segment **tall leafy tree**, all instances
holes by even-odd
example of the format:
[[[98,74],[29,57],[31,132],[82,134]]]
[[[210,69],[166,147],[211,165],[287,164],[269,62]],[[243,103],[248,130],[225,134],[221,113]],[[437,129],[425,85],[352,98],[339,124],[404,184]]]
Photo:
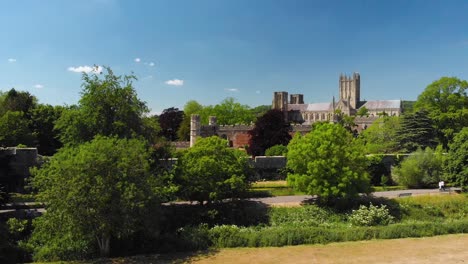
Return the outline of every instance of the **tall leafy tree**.
[[[279,110],[273,109],[263,115],[262,117],[258,118],[253,129],[248,132],[250,136],[249,142],[248,153],[252,155],[257,156],[264,155],[266,150],[271,147],[277,145],[287,145],[291,139],[291,137],[289,133],[291,130],[290,124],[284,120],[283,112]]]
[[[64,108],[60,106],[55,106],[40,104],[35,108],[34,108],[31,114],[31,126],[32,130],[36,137],[37,141],[36,145],[38,149],[38,153],[42,155],[51,156],[59,149],[62,145],[59,139],[58,131],[54,130],[55,124],[60,117]]]
[[[396,181],[401,185],[403,185],[409,188],[434,187],[442,178],[443,174],[443,164],[444,162],[442,153],[435,151],[428,147],[425,150],[419,149],[410,156],[405,159],[396,169],[394,172]]]
[[[38,199],[47,205],[47,212],[36,221],[34,231],[30,243],[33,247],[36,260],[46,260],[80,258],[92,255],[95,248],[99,248],[101,256],[108,256],[111,249],[111,239],[124,239],[138,230],[150,231],[143,220],[151,218],[152,212],[157,212],[158,194],[155,179],[149,172],[149,153],[146,147],[146,143],[137,139],[122,139],[97,136],[93,141],[82,144],[77,147],[64,147],[47,163],[40,169],[34,171],[33,186],[39,190]]]
[[[158,117],[159,124],[161,129],[160,134],[162,136],[168,140],[171,141],[175,141],[177,138],[177,132],[184,118],[184,112],[179,110],[180,109],[172,107],[167,109],[163,110],[162,114]]]
[[[445,176],[447,180],[452,182],[456,184],[466,190],[468,189],[468,127],[465,127],[454,137],[453,142],[448,146],[450,147],[448,152],[447,161],[445,168]]]
[[[134,75],[116,76],[110,68],[106,68],[107,73],[102,76],[95,74],[83,74],[83,87],[82,96],[77,106],[65,111],[62,116],[57,122],[56,127],[60,132],[60,139],[66,145],[74,145],[89,141],[96,135],[111,136],[116,136],[120,138],[131,138],[143,135],[143,131],[149,129],[145,127],[144,117],[149,111],[145,103],[139,99],[133,86],[133,81],[137,79]],[[146,138],[151,141],[154,139]]]
[[[34,145],[35,139],[33,134],[29,127],[29,122],[24,116],[24,112],[14,111],[7,111],[4,115],[0,117],[0,146],[5,147],[12,147],[16,146],[20,144],[32,147]]]
[[[369,177],[366,171],[366,159],[361,146],[346,129],[339,125],[327,123],[320,123],[313,127],[312,131],[304,136],[297,133],[288,145],[287,162],[287,168],[292,172],[288,174],[287,182],[295,188],[312,195],[317,195],[320,201],[327,203],[337,198],[348,199],[356,196],[360,193],[365,193],[369,192]]]
[[[255,119],[255,117],[250,109],[250,107],[246,105],[242,105],[233,98],[229,97],[225,99],[219,104],[215,105],[212,109],[211,113],[208,115],[216,116],[218,124],[223,125],[248,124],[252,123]]]
[[[30,120],[32,110],[36,107],[37,103],[37,99],[28,92],[21,91],[17,91],[13,88],[6,93],[1,101],[0,110],[0,115],[4,114],[8,111],[14,111],[23,113],[26,119]]]
[[[465,90],[468,88],[468,82],[454,77],[443,77],[429,85],[419,96],[414,106],[415,110],[419,110],[424,109],[428,111],[430,117],[434,122],[439,142],[446,148],[456,133],[466,126],[468,126],[468,98]]]
[[[185,141],[189,140],[190,135],[191,115],[194,114],[200,114],[203,109],[203,106],[196,101],[194,100],[190,100],[185,104],[183,112],[184,112],[184,117],[177,132],[178,137],[180,141]]]
[[[396,140],[399,144],[399,146],[403,151],[410,152],[415,152],[418,148],[423,149],[427,147],[434,148],[436,144],[435,135],[435,130],[433,126],[433,122],[428,113],[427,110],[422,109],[413,113],[405,113],[400,121],[400,126],[397,130],[396,136]]]
[[[191,201],[205,202],[219,201],[223,199],[240,197],[248,187],[249,168],[247,155],[241,151],[229,148],[227,140],[215,136],[206,138],[200,138],[192,148],[188,149],[178,161],[176,166],[175,181],[179,187],[179,197]]]
[[[398,143],[396,139],[397,137],[397,132],[400,126],[400,122],[399,117],[395,116],[390,117],[388,116],[384,116],[377,119],[365,130],[359,135],[358,140],[365,146],[364,150],[369,154],[388,153],[393,153],[399,149]]]

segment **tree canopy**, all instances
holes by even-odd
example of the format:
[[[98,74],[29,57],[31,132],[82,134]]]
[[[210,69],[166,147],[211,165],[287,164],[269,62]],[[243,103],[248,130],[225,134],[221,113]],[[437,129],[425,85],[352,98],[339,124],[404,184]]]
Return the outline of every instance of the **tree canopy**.
[[[430,117],[434,122],[439,142],[446,148],[456,133],[466,126],[468,126],[468,98],[465,90],[468,88],[468,82],[454,77],[443,77],[429,85],[419,96],[414,106],[415,110],[419,110],[424,109],[428,112]]]
[[[395,152],[399,148],[398,144],[396,140],[398,130],[400,126],[400,122],[399,117],[395,116],[390,117],[388,116],[384,116],[377,119],[365,130],[359,135],[358,139],[365,147],[365,151],[370,154],[385,153],[390,153]]]
[[[144,135],[143,131],[150,129],[145,126],[144,117],[149,111],[145,103],[139,99],[133,86],[133,81],[137,79],[134,75],[116,76],[110,68],[106,68],[107,73],[102,76],[95,74],[83,74],[83,85],[82,96],[77,106],[68,108],[57,122],[56,127],[60,132],[60,138],[63,144],[68,145],[75,145],[89,141],[96,135],[111,136],[116,136],[122,138],[132,138]],[[152,143],[155,139],[153,138],[147,138]],[[155,133],[145,133],[152,135]]]
[[[397,129],[396,138],[395,140],[399,143],[399,148],[406,152],[415,152],[418,148],[423,149],[427,147],[435,148],[436,144],[435,135],[435,130],[433,126],[433,122],[430,118],[427,110],[422,109],[412,113],[405,113],[402,117],[400,121],[400,127]]]
[[[284,116],[282,111],[273,109],[266,113],[256,121],[253,129],[248,132],[250,136],[249,142],[248,153],[252,155],[257,156],[264,155],[267,149],[276,145],[288,145],[291,138],[289,133],[291,130],[290,124],[284,120]]]
[[[47,212],[37,221],[31,242],[34,247],[35,255],[45,259],[82,257],[93,253],[94,248],[99,248],[101,255],[109,255],[111,238],[123,238],[131,234],[140,228],[144,228],[142,220],[150,216],[152,211],[157,209],[156,204],[158,197],[155,186],[155,178],[149,174],[149,154],[145,142],[135,139],[119,139],[98,136],[91,141],[75,147],[64,147],[47,163],[40,169],[34,171],[33,186],[39,190],[38,198],[47,205]]]
[[[365,193],[369,192],[369,179],[366,169],[366,158],[363,153],[362,148],[348,131],[340,125],[327,123],[319,123],[313,127],[311,132],[302,137],[298,132],[288,145],[287,162],[287,168],[291,171],[288,175],[287,180],[290,185],[308,194],[317,195],[322,202],[329,202],[337,198],[341,198],[348,199],[356,196],[360,193]]]
[[[209,203],[213,201],[219,201],[226,198],[235,198],[240,196],[247,189],[249,173],[248,157],[242,152],[228,147],[228,141],[215,136],[205,138],[201,138],[197,139],[196,144],[185,152],[182,157],[178,159],[175,175],[175,181],[179,187],[179,197],[191,201],[198,201],[201,205],[205,201]]]
[[[160,127],[161,128],[160,135],[170,141],[175,141],[177,138],[177,132],[184,118],[184,112],[179,110],[180,109],[172,107],[167,109],[163,110],[162,114],[158,116],[158,119]]]
[[[449,149],[447,159],[447,163],[445,169],[446,173],[445,177],[450,181],[456,184],[461,187],[465,190],[468,189],[468,127],[465,127],[454,137],[453,142],[449,145]]]

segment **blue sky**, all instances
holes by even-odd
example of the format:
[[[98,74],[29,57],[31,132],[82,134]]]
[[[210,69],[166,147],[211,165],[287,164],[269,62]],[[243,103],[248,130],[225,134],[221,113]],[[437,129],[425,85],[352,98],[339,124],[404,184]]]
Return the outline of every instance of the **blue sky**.
[[[118,74],[133,73],[140,79],[134,84],[139,96],[156,113],[173,106],[181,108],[189,100],[196,100],[204,105],[215,104],[230,96],[242,103],[254,106],[271,103],[273,91],[287,91],[291,93],[303,93],[305,102],[329,102],[334,95],[338,97],[338,78],[340,73],[360,72],[361,76],[361,97],[366,100],[393,99],[415,100],[427,85],[442,76],[455,76],[468,80],[468,1],[357,1],[269,0],[182,0],[150,1],[84,0],[0,1],[0,90],[5,91],[14,88],[28,91],[38,97],[40,103],[59,104],[75,104],[79,100],[82,81],[80,71],[87,70],[86,66],[101,65],[109,66]]]

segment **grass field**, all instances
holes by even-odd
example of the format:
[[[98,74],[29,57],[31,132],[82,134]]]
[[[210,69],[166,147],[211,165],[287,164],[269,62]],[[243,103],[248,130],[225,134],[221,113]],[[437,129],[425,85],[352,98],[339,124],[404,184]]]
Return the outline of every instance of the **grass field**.
[[[387,240],[377,240],[354,242],[335,243],[324,245],[313,245],[259,248],[243,248],[212,250],[195,253],[187,253],[168,255],[151,255],[109,259],[100,259],[88,262],[60,262],[64,263],[89,263],[98,264],[111,263],[115,264],[126,263],[148,263],[159,264],[166,263],[225,264],[281,264],[341,263],[357,264],[372,263],[396,263],[415,264],[438,263],[465,263],[468,259],[468,251],[466,247],[468,243],[468,234],[461,234],[422,238],[414,238]]]
[[[203,255],[188,258],[180,262],[201,263],[222,263],[229,264],[256,263],[260,264],[265,263],[282,263],[351,263],[430,263],[465,263],[468,259],[468,251],[466,245],[468,245],[468,234],[462,235],[450,235],[427,238],[386,240],[354,242],[336,243],[325,245],[301,246],[293,246],[277,248],[253,248],[223,249],[213,254]]]

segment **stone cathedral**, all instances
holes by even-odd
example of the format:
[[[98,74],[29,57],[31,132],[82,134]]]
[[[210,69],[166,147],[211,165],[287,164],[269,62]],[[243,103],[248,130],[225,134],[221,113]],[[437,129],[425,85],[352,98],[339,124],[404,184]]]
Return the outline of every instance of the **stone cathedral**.
[[[304,98],[303,94],[291,94],[288,100],[288,92],[275,92],[272,105],[273,108],[283,111],[286,119],[291,122],[305,125],[309,125],[318,121],[335,121],[338,113],[342,113],[346,115],[355,116],[359,109],[363,108],[367,109],[367,115],[356,117],[355,121],[359,130],[364,129],[379,116],[383,114],[391,116],[399,116],[402,111],[402,107],[401,100],[385,100],[361,101],[360,94],[360,74],[355,72],[352,76],[340,75],[339,80],[339,99],[337,102],[333,96],[332,102],[322,103],[314,103],[308,104],[304,103]]]

